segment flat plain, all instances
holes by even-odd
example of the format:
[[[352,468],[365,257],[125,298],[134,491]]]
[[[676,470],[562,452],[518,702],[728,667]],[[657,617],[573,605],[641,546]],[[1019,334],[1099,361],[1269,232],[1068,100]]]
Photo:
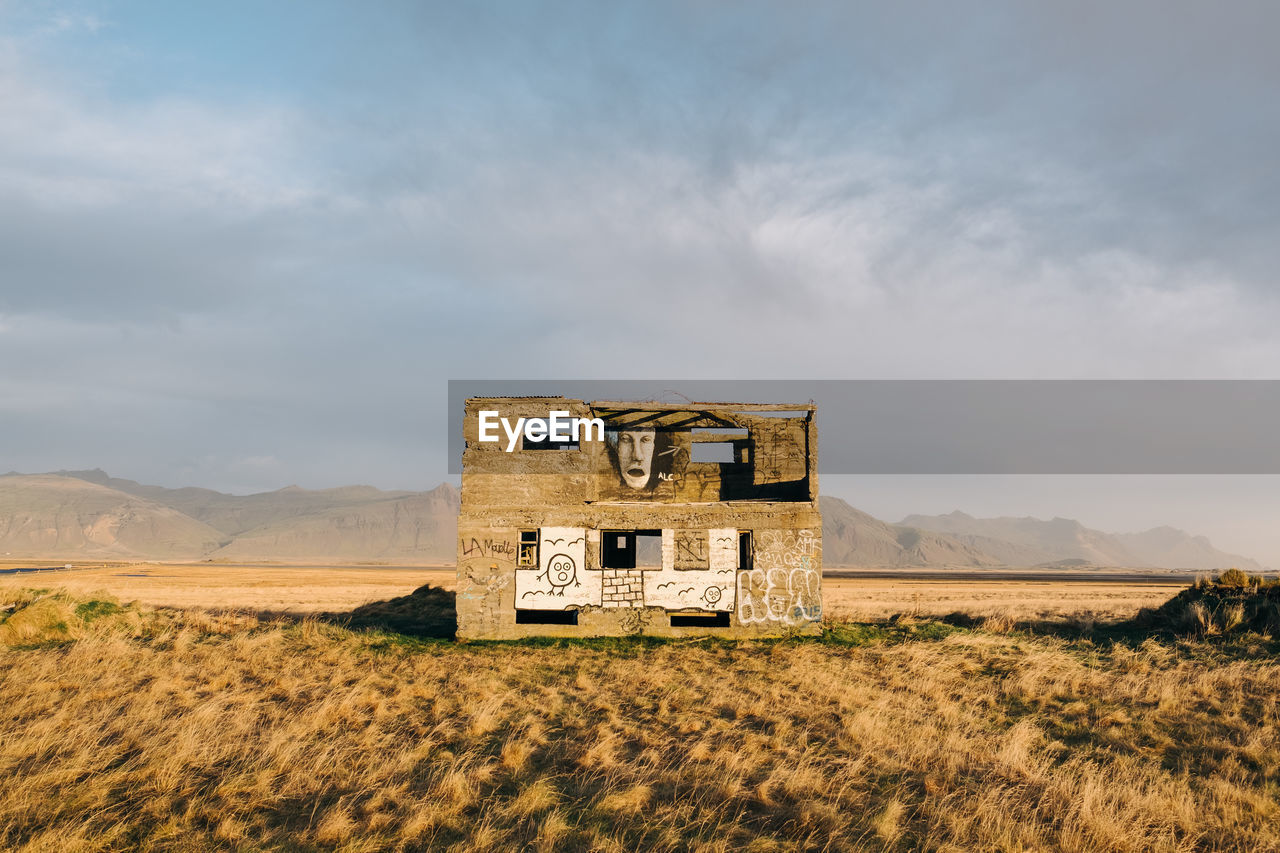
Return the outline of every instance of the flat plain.
[[[0,850],[602,850],[887,850],[1280,851],[1280,646],[1269,629],[1219,636],[1209,630],[1148,630],[1107,623],[1168,599],[1177,586],[832,578],[825,582],[828,628],[823,637],[752,641],[605,640],[471,644],[344,627],[343,612],[453,580],[450,569],[132,564],[0,578]],[[422,599],[446,607],[447,593]]]
[[[88,564],[65,571],[0,576],[0,586],[55,586],[84,596],[104,594],[149,605],[269,612],[306,613],[348,610],[370,602],[406,595],[424,584],[454,591],[455,574],[452,566],[397,567],[375,566],[287,566],[274,564],[166,563]],[[1143,607],[1157,606],[1187,584],[1179,581],[1144,582],[1079,579],[1070,582],[1014,580],[955,571],[956,579],[940,578],[941,571],[921,579],[904,572],[901,578],[828,576],[823,581],[825,614],[838,618],[876,621],[897,614],[938,617],[958,612],[976,616],[1006,615],[1019,619],[1051,619],[1092,614],[1099,619],[1127,619]],[[0,570],[43,565],[29,562],[0,562]]]
[[[54,586],[82,595],[106,594],[123,600],[158,606],[300,613],[347,610],[365,603],[405,595],[426,584],[453,590],[455,577],[454,567],[320,566],[287,566],[267,564],[173,563],[92,563],[62,571],[0,575],[0,586]],[[12,562],[0,564],[0,571],[38,564]]]

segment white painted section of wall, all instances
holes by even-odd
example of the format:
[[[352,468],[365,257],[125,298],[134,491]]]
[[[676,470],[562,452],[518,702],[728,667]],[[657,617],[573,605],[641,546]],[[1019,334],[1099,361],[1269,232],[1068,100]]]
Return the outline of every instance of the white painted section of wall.
[[[585,548],[587,531],[583,528],[543,527],[540,531],[538,571],[520,570],[516,572],[515,604],[517,609],[546,610],[561,610],[573,606],[600,605],[602,596],[601,572],[585,570]]]
[[[718,528],[708,530],[709,566],[711,570],[731,573],[737,569],[739,556],[738,543],[738,530],[734,528]]]
[[[670,610],[697,609],[707,611],[732,611],[734,607],[735,583],[733,570],[722,571],[712,570],[698,571],[666,569],[655,572],[644,572],[644,606],[660,606]]]

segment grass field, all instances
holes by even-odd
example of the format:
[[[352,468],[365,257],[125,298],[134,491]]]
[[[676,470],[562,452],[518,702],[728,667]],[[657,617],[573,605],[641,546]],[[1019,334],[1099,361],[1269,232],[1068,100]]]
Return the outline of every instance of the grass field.
[[[302,613],[348,610],[368,602],[405,595],[420,586],[428,584],[452,591],[456,574],[452,567],[399,568],[383,567],[312,567],[253,565],[121,563],[50,574],[0,576],[0,588],[35,584],[54,585],[84,597],[105,594],[123,600],[168,607],[233,608],[246,611]],[[892,615],[943,616],[956,611],[976,616],[1006,616],[1018,619],[1048,619],[1086,615],[1102,620],[1127,618],[1143,607],[1157,606],[1184,586],[1178,583],[1064,583],[965,579],[958,581],[824,577],[824,612],[840,617],[867,620],[885,619]],[[3,569],[30,563],[0,563]]]
[[[625,640],[461,645],[382,631],[353,631],[312,614],[403,594],[425,581],[411,571],[363,569],[328,586],[264,566],[229,583],[223,566],[204,579],[172,576],[141,592],[143,579],[79,573],[6,577],[0,584],[0,696],[0,848],[8,850],[1154,850],[1280,850],[1280,647],[1270,634],[1251,631],[1203,637],[1078,618],[1120,607],[1118,598],[1091,600],[1074,584],[1065,606],[1030,605],[1025,618],[1044,621],[1051,609],[1059,625],[1027,630],[1010,611],[1029,591],[943,590],[934,602],[920,589],[826,585],[833,610],[850,615],[859,607],[924,614],[974,607],[972,628],[912,615],[871,622],[832,620],[823,638],[743,642]],[[221,612],[234,603],[254,611],[293,610],[293,617]]]
[[[159,606],[300,613],[347,610],[368,602],[404,595],[427,583],[453,590],[455,575],[454,567],[404,568],[378,567],[301,567],[266,565],[120,563],[53,573],[0,576],[0,588],[27,585],[55,586],[81,596],[108,595],[124,600]],[[0,564],[1,569],[19,564]]]

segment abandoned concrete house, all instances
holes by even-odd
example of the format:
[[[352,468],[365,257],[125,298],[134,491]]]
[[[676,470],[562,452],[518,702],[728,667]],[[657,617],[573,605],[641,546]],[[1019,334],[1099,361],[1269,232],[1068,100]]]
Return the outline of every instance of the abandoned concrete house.
[[[559,397],[472,398],[466,401],[457,577],[458,638],[510,638],[533,635],[588,636],[635,634],[676,636],[696,634],[755,635],[821,631],[821,520],[818,504],[816,409],[812,404],[657,403],[587,402]],[[578,419],[569,431],[563,418]]]

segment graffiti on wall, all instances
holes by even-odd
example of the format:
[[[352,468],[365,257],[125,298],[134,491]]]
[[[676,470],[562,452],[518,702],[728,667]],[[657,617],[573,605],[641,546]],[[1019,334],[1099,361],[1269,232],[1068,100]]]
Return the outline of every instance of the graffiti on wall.
[[[600,603],[602,586],[599,572],[585,569],[586,531],[581,528],[545,527],[540,529],[539,563],[536,567],[518,568],[515,573],[516,584],[515,599],[517,608],[537,610],[559,610],[582,605]]]
[[[664,530],[661,569],[605,569],[587,562],[589,532],[581,528],[544,527],[539,532],[539,565],[515,570],[515,604],[520,609],[559,610],[590,605],[621,608],[660,607],[669,610],[697,610],[713,612],[736,612],[742,625],[773,622],[796,626],[821,619],[820,541],[815,530],[756,530],[755,567],[739,571],[739,534],[736,529]],[[684,568],[697,557],[703,561],[698,568]]]
[[[821,619],[821,598],[820,579],[817,570],[805,568],[790,569],[782,568],[766,569],[758,568],[739,572],[737,585],[738,619],[743,625],[776,621],[791,626],[797,626]]]
[[[725,547],[730,537],[736,543],[736,529],[683,531],[663,530],[662,569],[606,569],[586,562],[588,536],[598,539],[599,533],[578,528],[540,528],[538,566],[516,569],[515,603],[517,608],[533,610],[559,610],[588,605],[608,607],[633,607],[656,606],[674,610],[732,611],[736,596],[732,574],[736,566],[737,550]],[[676,559],[681,552],[686,563],[700,553],[703,563],[698,569],[676,569]],[[713,536],[721,540],[715,549],[709,545]],[[592,547],[593,556],[599,553],[598,547]],[[685,544],[677,547],[677,537]]]
[[[786,419],[761,419],[753,421],[751,428],[754,448],[754,481],[757,485],[802,480],[807,474],[805,424],[801,421]]]
[[[674,568],[678,570],[696,570],[709,568],[708,545],[708,530],[675,530],[674,535]]]
[[[514,559],[516,551],[514,543],[505,539],[499,539],[468,537],[460,538],[459,551],[463,557],[498,557],[510,559]]]
[[[595,500],[628,502],[641,501],[693,503],[748,499],[807,501],[814,498],[804,486],[809,475],[809,417],[756,417],[740,412],[666,412],[631,409],[601,412],[606,422],[604,445],[593,452]],[[734,456],[721,462],[692,461],[700,442],[731,443]],[[719,429],[732,430],[731,434],[717,437],[700,434]]]
[[[750,570],[739,572],[737,579],[737,605],[739,621],[744,624],[779,622],[791,626],[819,620],[821,615],[820,540],[817,532],[809,529],[795,530],[761,530],[755,532],[755,566]]]
[[[660,606],[669,610],[733,611],[734,592],[731,576],[705,569],[700,571],[677,570],[643,571],[643,605],[648,606]]]
[[[738,567],[739,555],[739,534],[737,528],[723,528],[708,530],[709,548],[709,568],[718,575],[732,574]]]
[[[619,486],[623,491],[638,496],[652,491],[658,486],[672,479],[673,461],[676,451],[672,433],[648,427],[644,428],[607,430],[605,436],[608,455]]]
[[[765,568],[817,568],[821,548],[818,534],[809,528],[799,530],[758,530],[755,535],[755,566]]]
[[[664,607],[669,610],[699,610],[715,612],[733,612],[735,595],[733,573],[737,566],[737,528],[701,530],[677,530],[668,528],[662,531],[662,571],[643,571],[643,605]],[[700,561],[697,568],[686,568],[698,554]],[[725,547],[727,542],[732,542],[732,548]]]
[[[492,567],[484,567],[472,564],[464,566],[461,575],[462,584],[458,594],[463,597],[486,599],[492,596],[499,594],[509,586],[511,579],[509,575],[496,569],[496,564]]]

